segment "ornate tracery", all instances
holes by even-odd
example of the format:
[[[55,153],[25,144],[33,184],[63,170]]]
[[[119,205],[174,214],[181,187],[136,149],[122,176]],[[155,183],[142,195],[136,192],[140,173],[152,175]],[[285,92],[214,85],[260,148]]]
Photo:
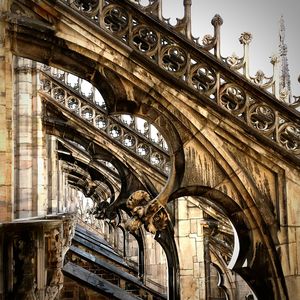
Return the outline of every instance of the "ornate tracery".
[[[249,75],[249,45],[252,39],[251,33],[247,32],[242,33],[239,40],[243,46],[244,52],[243,57],[238,57],[234,54],[228,57],[222,57],[220,53],[220,28],[223,23],[222,19],[218,14],[213,18],[214,36],[205,35],[201,44],[190,35],[189,30],[181,30],[190,27],[191,20],[187,10],[191,3],[185,3],[186,13],[182,20],[178,20],[178,24],[173,27],[171,32],[166,32],[162,25],[169,22],[161,16],[161,1],[151,1],[146,7],[138,1],[128,1],[126,11],[118,1],[98,1],[96,6],[93,1],[89,4],[79,1],[74,1],[63,0],[66,4],[78,11],[114,36],[118,37],[122,42],[130,46],[159,67],[181,81],[193,90],[223,108],[254,129],[294,155],[298,155],[299,146],[296,138],[288,143],[295,146],[289,147],[286,142],[282,142],[282,133],[288,139],[292,136],[285,133],[289,131],[299,130],[299,125],[297,121],[288,119],[289,111],[278,110],[263,94],[259,95],[251,93],[251,83],[271,93],[282,101],[284,90],[279,91],[276,70],[279,59],[275,55],[271,59],[271,63],[274,67],[273,74],[270,78],[260,70],[253,76]],[[201,50],[212,51],[219,62],[224,62],[229,68],[243,74],[246,79],[246,85],[238,83],[238,77],[233,79],[223,73],[222,64],[210,64]],[[141,16],[141,12],[150,13],[160,22],[154,25],[145,15]],[[256,118],[254,123],[252,113],[257,107],[261,107],[260,112],[261,118]],[[270,115],[274,116],[273,126],[265,125]],[[234,93],[243,94],[243,100],[238,100]],[[230,85],[236,85],[235,89],[226,89]],[[297,96],[295,102],[290,105],[292,107],[297,105]],[[227,97],[227,102],[222,101],[223,97]],[[299,113],[294,110],[295,115]],[[180,33],[180,38],[176,33]]]

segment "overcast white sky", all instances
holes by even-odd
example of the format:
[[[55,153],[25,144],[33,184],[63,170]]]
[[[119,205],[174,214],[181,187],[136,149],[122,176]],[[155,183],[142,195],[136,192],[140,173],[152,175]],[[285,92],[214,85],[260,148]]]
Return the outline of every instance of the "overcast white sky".
[[[300,0],[254,0],[250,1],[242,0],[192,0],[192,15],[193,19],[192,24],[193,36],[202,38],[206,34],[214,32],[210,21],[216,13],[220,14],[224,22],[221,29],[222,55],[226,56],[230,55],[234,52],[241,56],[242,48],[238,40],[241,33],[246,31],[253,33],[253,40],[250,46],[251,71],[251,75],[255,74],[257,70],[262,69],[267,75],[271,75],[272,67],[269,61],[269,57],[273,54],[277,53],[279,41],[279,20],[282,13],[284,17],[286,28],[286,40],[288,47],[288,58],[291,75],[292,89],[293,94],[299,96],[300,94],[300,85],[297,80],[300,73],[300,11]],[[183,15],[183,0],[162,0],[163,4],[163,14],[165,18],[170,17],[175,21],[175,17],[181,18]]]

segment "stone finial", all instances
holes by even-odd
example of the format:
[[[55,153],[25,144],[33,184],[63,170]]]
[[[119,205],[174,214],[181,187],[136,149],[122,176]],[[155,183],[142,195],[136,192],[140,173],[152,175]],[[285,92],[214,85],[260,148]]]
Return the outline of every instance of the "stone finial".
[[[251,43],[253,37],[251,33],[247,32],[243,32],[240,37],[239,40],[241,44],[245,45],[250,44],[250,41]]]
[[[191,6],[192,4],[192,0],[184,0],[184,6]]]
[[[258,70],[255,75],[254,78],[254,82],[259,85],[263,84],[263,82],[265,78],[265,74],[262,70]]]
[[[279,58],[278,55],[275,54],[271,56],[270,59],[270,63],[273,65],[277,64],[279,62]]]
[[[191,11],[192,1],[190,0],[184,0],[184,12],[185,30],[185,35],[189,38],[191,38],[192,35],[191,30]]]
[[[223,24],[223,20],[221,16],[218,14],[216,14],[213,18],[211,22],[212,25],[215,26],[221,26]]]
[[[281,101],[286,103],[286,101],[287,103],[290,96],[290,95],[289,91],[285,88],[282,88],[280,91],[279,96],[279,100],[281,100]]]

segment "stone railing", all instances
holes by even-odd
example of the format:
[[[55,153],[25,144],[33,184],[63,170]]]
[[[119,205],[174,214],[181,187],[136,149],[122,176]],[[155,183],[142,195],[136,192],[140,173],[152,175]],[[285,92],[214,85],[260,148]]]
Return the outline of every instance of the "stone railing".
[[[66,5],[77,11],[91,21],[133,49],[147,60],[166,72],[189,90],[199,95],[201,99],[214,103],[213,107],[219,107],[229,112],[236,118],[240,120],[256,132],[272,141],[295,156],[300,156],[300,113],[275,98],[268,91],[275,93],[275,85],[274,76],[266,77],[264,73],[260,71],[253,77],[249,76],[247,58],[248,46],[252,38],[250,33],[242,33],[240,40],[244,47],[244,57],[240,58],[234,55],[226,58],[221,57],[220,50],[220,28],[223,22],[220,16],[216,15],[212,21],[214,28],[214,36],[206,35],[203,40],[201,45],[191,36],[190,27],[190,1],[185,1],[185,17],[172,27],[161,16],[161,0],[150,0],[148,6],[141,6],[140,1],[118,0],[60,0],[62,6]],[[276,57],[270,62],[275,66],[277,62]]]
[[[65,107],[76,116],[88,122],[103,133],[131,152],[138,155],[143,160],[166,175],[168,175],[170,171],[170,157],[166,147],[165,148],[166,143],[161,137],[159,141],[155,142],[150,138],[149,131],[139,132],[138,128],[135,125],[131,126],[131,123],[121,117],[123,116],[108,116],[100,102],[95,101],[95,97],[88,97],[84,96],[79,92],[80,88],[69,85],[64,81],[62,76],[53,76],[50,69],[47,67],[42,67],[40,74],[41,92],[45,93],[61,105]],[[136,120],[134,116],[131,120]]]

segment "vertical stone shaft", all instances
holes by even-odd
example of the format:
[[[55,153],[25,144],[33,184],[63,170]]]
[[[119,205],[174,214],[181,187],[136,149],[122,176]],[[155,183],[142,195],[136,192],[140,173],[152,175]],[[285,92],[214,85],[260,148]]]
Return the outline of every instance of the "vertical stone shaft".
[[[59,184],[59,168],[58,164],[59,164],[57,157],[57,141],[55,137],[53,136],[48,136],[47,138],[48,162],[48,214],[53,214],[58,212],[59,210],[58,204],[59,194],[58,190]]]
[[[41,101],[37,94],[38,83],[36,62],[16,56],[15,61],[15,128],[14,126],[15,135],[15,217],[20,218],[45,215],[46,211],[46,163],[45,154],[46,150],[45,145],[45,135],[42,128],[42,108]]]
[[[33,191],[32,187],[33,181],[33,157],[32,148],[33,144],[32,135],[32,104],[32,78],[32,61],[22,58],[15,58],[15,140],[15,168],[14,172],[15,176],[15,218],[24,218],[36,215],[34,202],[33,199]]]
[[[12,173],[13,167],[13,132],[12,128],[13,112],[13,106],[12,79],[12,55],[10,51],[10,44],[8,36],[6,34],[6,28],[7,24],[4,18],[1,18],[0,23],[0,222],[12,221],[12,210],[13,194],[12,190],[13,184],[13,177]],[[8,1],[0,1],[0,13],[8,11]]]
[[[42,123],[42,102],[37,92],[39,88],[39,78],[37,72],[38,70],[35,64],[33,71],[33,123],[32,127],[33,149],[33,164],[34,168],[33,173],[33,191],[34,201],[36,209],[36,214],[39,216],[44,216],[47,212],[47,181],[48,177],[47,162],[47,154],[46,133]]]
[[[192,34],[191,29],[191,11],[192,1],[190,0],[184,0],[184,15],[186,22],[186,36],[189,38],[191,38]]]

